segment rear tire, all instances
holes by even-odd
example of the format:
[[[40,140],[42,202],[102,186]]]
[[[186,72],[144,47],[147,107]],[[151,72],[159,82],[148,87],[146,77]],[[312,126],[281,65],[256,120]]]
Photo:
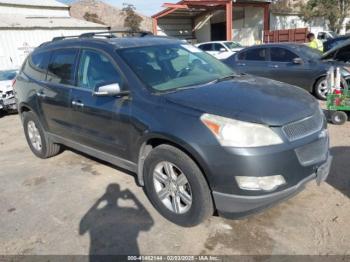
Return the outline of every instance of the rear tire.
[[[154,207],[167,219],[178,225],[186,227],[191,227],[199,224],[213,214],[213,203],[208,184],[203,174],[195,162],[186,154],[180,150],[172,146],[163,144],[155,148],[150,152],[145,161],[143,174],[145,183],[145,189],[146,193]]]
[[[30,112],[23,112],[23,117],[22,115],[24,131],[27,142],[32,152],[38,157],[44,159],[49,158],[58,154],[61,150],[61,146],[57,144],[51,142],[49,138],[46,134],[42,126],[37,117],[34,113]]]
[[[328,94],[327,87],[327,82],[326,77],[321,77],[316,83],[314,87],[314,94],[319,100],[323,100],[323,101],[327,99],[327,92]]]
[[[338,125],[343,125],[346,121],[347,123],[348,117],[348,116],[345,112],[341,111],[334,111],[331,115],[331,120],[333,124]]]

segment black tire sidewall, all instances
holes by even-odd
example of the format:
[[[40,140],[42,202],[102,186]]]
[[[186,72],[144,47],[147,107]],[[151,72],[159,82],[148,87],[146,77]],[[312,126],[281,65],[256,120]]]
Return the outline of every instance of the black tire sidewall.
[[[181,153],[160,148],[155,149],[148,156],[145,162],[144,169],[145,191],[155,208],[165,217],[174,223],[186,227],[195,226],[204,220],[210,211],[207,209],[212,209],[212,202],[209,189],[203,174],[193,160],[180,151]],[[158,197],[155,190],[153,182],[153,172],[157,164],[163,161],[168,161],[176,165],[186,176],[191,188],[192,196],[192,203],[190,208],[185,214],[177,214],[165,207]]]
[[[347,121],[348,117],[346,113],[341,111],[337,111],[333,113],[332,112],[331,119],[333,124],[337,125],[341,125],[345,123]],[[341,118],[340,119],[340,121],[337,120],[337,117]]]
[[[24,112],[23,115],[23,126],[26,139],[29,146],[31,150],[37,157],[42,158],[46,158],[47,146],[47,141],[45,133],[43,128],[41,124],[35,114],[31,112]],[[29,121],[33,121],[38,129],[39,133],[41,137],[42,148],[41,151],[37,151],[33,146],[30,140],[28,132],[28,123]]]

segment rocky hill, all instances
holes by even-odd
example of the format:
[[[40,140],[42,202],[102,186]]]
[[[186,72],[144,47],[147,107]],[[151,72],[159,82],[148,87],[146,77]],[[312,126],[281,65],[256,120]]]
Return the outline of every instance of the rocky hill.
[[[121,30],[125,29],[124,24],[125,16],[124,12],[120,9],[114,6],[112,6],[102,1],[96,0],[81,0],[72,3],[70,10],[71,16],[80,19],[84,19],[87,13],[88,16],[93,18],[95,22],[101,22],[115,30]],[[152,18],[139,14],[143,19],[141,26],[141,30],[152,31]]]

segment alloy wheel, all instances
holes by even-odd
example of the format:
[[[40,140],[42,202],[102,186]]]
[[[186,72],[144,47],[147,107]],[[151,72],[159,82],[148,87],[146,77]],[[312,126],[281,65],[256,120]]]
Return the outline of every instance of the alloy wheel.
[[[38,151],[39,153],[42,149],[42,142],[40,133],[34,121],[29,121],[27,125],[28,135],[31,143],[34,149]]]
[[[328,91],[327,80],[325,79],[320,82],[319,83],[317,87],[317,89],[319,94],[322,98],[326,99],[327,93],[328,95]]]
[[[192,203],[192,193],[190,185],[185,174],[175,165],[167,161],[162,162],[158,163],[154,170],[153,175],[153,181],[155,190],[158,197],[161,202],[171,211],[177,214],[183,214],[187,212],[191,207]]]

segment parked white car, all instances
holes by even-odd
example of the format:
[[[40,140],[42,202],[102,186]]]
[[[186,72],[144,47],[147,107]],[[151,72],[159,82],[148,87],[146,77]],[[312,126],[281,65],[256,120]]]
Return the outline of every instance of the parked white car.
[[[7,70],[3,71],[0,71],[0,110],[11,111],[15,111],[17,108],[13,90],[13,82],[16,77],[18,70]]]
[[[239,51],[243,49],[244,47],[239,44],[238,42],[230,41],[215,41],[211,42],[207,42],[198,44],[196,46],[202,50],[209,53],[210,54],[219,59],[225,59],[229,57]]]
[[[319,31],[318,33],[314,32],[314,33],[317,37],[317,39],[323,42],[324,42],[331,39],[336,38],[338,36],[335,32],[331,31]]]

